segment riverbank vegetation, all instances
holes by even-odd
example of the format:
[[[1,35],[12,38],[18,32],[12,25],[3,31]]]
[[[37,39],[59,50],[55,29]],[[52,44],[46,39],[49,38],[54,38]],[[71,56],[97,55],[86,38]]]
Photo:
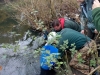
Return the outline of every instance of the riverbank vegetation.
[[[65,17],[63,16],[68,15],[66,16],[77,13],[78,6],[77,5],[75,0],[66,0],[68,1],[64,0],[47,0],[49,1],[45,0],[19,0],[15,2],[8,2],[8,5],[12,7],[10,8],[13,9],[17,11],[17,15],[14,16],[21,22],[19,23],[23,23],[32,27],[34,29],[43,31],[41,30],[46,29],[50,26],[50,23],[53,19],[61,17]]]

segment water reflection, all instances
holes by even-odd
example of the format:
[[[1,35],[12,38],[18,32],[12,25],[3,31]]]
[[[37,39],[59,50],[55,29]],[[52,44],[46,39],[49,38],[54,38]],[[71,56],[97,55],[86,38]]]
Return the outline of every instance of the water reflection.
[[[3,11],[0,11],[0,15],[1,17],[0,17],[0,43],[14,43],[14,41],[21,39],[26,31],[28,30],[29,27],[25,25],[18,25],[18,23],[15,20],[7,16],[7,13],[6,13],[5,12],[3,13]],[[11,32],[15,32],[16,34],[21,34],[20,36],[14,36],[11,34]],[[3,14],[2,14],[3,13]]]

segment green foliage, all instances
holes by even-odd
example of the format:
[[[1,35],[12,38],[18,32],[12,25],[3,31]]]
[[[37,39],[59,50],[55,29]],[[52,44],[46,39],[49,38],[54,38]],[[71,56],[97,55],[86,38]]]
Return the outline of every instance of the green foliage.
[[[75,43],[74,44],[71,44],[71,48],[72,47],[70,50],[71,52],[71,56],[73,59],[74,54],[78,51],[74,49],[76,48]]]
[[[77,56],[79,64],[86,62],[82,59],[82,54],[80,53],[79,52]]]
[[[2,44],[2,47],[6,49],[7,50],[12,49],[14,53],[15,51],[16,53],[19,49],[20,51],[20,46],[17,41],[16,44],[12,45],[13,44]]]
[[[90,66],[95,67],[96,65],[96,60],[95,59],[91,59],[90,62]]]
[[[42,48],[37,48],[39,49],[34,50],[33,54],[35,59],[37,57],[40,55],[41,49]]]
[[[9,44],[2,44],[2,47],[8,49],[12,48],[13,47]]]
[[[63,45],[60,45],[60,50],[65,51],[66,51],[67,48],[68,50],[68,40],[64,41]]]

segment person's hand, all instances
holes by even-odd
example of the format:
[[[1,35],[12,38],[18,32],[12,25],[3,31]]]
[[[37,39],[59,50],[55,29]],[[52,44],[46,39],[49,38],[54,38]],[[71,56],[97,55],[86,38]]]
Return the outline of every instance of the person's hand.
[[[95,28],[94,33],[97,34],[98,34],[98,32]]]
[[[92,7],[92,9],[94,9],[98,7],[100,7],[100,2],[98,0],[94,0]]]
[[[45,30],[43,33],[45,41],[46,40],[47,40],[48,33],[49,32]]]
[[[81,33],[84,34],[84,30],[81,30]]]

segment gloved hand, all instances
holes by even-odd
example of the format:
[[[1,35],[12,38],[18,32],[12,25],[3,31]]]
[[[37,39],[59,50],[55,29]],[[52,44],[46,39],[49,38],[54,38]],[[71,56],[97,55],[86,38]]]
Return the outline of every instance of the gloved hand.
[[[46,40],[47,40],[48,32],[46,31],[43,32],[44,38]]]
[[[92,32],[94,33],[95,27],[93,24],[94,23],[88,23],[87,25],[88,27],[91,31]]]

